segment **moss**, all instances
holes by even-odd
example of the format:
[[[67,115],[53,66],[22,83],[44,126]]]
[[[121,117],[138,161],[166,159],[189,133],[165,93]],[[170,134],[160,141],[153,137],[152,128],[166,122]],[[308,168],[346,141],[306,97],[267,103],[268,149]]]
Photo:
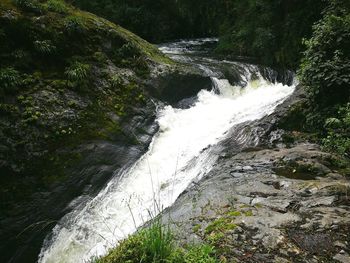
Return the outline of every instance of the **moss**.
[[[208,225],[205,229],[205,233],[206,235],[210,234],[214,232],[224,232],[235,229],[237,226],[237,225],[233,223],[232,219],[223,217],[215,220]]]
[[[195,224],[197,225],[193,226],[192,230],[194,233],[198,233],[200,231],[201,227],[201,225],[199,224]]]
[[[224,233],[220,232],[212,232],[211,234],[206,236],[206,239],[208,243],[213,245],[216,246],[220,246],[220,244],[225,242],[226,237]]]
[[[234,217],[241,216],[241,212],[237,211],[231,211],[227,212],[227,215],[230,216]]]
[[[69,9],[67,5],[64,0],[48,0],[45,4],[44,6],[48,9],[47,10],[55,12],[62,14],[66,14],[67,13]]]
[[[120,27],[92,14],[78,10],[61,0],[37,1],[17,0],[1,0],[0,5],[0,40],[2,48],[0,52],[0,120],[1,124],[0,138],[4,145],[0,150],[1,163],[6,165],[1,168],[2,178],[14,178],[1,185],[0,190],[7,193],[5,202],[14,198],[9,194],[29,201],[29,196],[40,187],[46,189],[55,183],[64,181],[68,178],[67,171],[78,164],[82,157],[74,153],[77,146],[92,140],[111,140],[134,144],[139,143],[132,134],[122,133],[122,127],[135,113],[135,109],[143,107],[149,99],[146,89],[138,77],[142,75],[147,77],[152,67],[158,63],[172,63],[171,60],[162,55],[157,48]],[[122,54],[123,63],[113,59],[113,52],[123,47]],[[140,54],[140,59],[135,60],[134,54]],[[129,75],[122,75],[127,67]],[[132,47],[129,51],[125,45]]]
[[[262,208],[264,206],[262,204],[258,203],[253,206],[256,208]]]
[[[253,212],[250,210],[248,211],[246,211],[245,210],[244,215],[249,217],[253,216]]]

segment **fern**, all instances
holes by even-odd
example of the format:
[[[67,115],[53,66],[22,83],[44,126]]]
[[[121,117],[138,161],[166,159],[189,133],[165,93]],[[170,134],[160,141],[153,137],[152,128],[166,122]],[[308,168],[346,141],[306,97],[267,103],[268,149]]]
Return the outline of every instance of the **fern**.
[[[10,67],[8,68],[6,68],[0,69],[0,90],[6,92],[10,92],[16,90],[21,84],[21,77],[19,72],[14,69]]]
[[[42,54],[46,54],[46,55],[54,53],[56,51],[56,47],[54,46],[50,40],[46,40],[40,41],[38,40],[34,42],[34,46],[36,51]]]
[[[74,62],[66,69],[65,74],[67,77],[68,81],[68,85],[71,87],[82,87],[86,85],[87,84],[90,71],[90,65],[78,62]]]

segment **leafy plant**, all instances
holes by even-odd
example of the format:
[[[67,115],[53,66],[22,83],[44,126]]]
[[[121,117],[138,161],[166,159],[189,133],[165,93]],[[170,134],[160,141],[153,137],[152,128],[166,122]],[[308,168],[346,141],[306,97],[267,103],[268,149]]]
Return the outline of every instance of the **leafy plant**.
[[[68,85],[71,87],[84,87],[88,82],[90,70],[90,65],[82,63],[75,61],[65,70],[65,74],[67,77],[68,81]]]
[[[202,244],[204,245],[195,246],[191,247],[185,255],[184,258],[184,262],[187,263],[214,263],[218,262],[214,256],[215,255],[215,251],[213,246],[208,246],[210,245]]]
[[[21,84],[21,77],[19,72],[11,67],[7,67],[9,68],[4,68],[0,69],[0,91],[7,92],[12,92],[16,90]]]
[[[350,86],[350,52],[349,48],[350,42],[350,5],[348,1],[338,0],[332,0],[330,7],[326,9],[324,17],[317,23],[313,27],[314,32],[312,37],[304,42],[307,48],[304,55],[299,73],[301,79],[309,88],[309,90],[316,102],[322,106],[326,106],[344,102],[348,100],[350,93],[349,84]]]
[[[40,41],[38,40],[34,42],[34,46],[37,52],[40,52],[38,53],[48,55],[54,53],[56,50],[56,46],[54,46],[50,40],[46,40]]]
[[[115,89],[118,89],[119,88],[123,85],[123,81],[121,77],[117,75],[114,75],[110,80],[111,87]]]
[[[345,106],[339,107],[338,112],[337,118],[333,117],[327,119],[324,126],[327,132],[327,136],[322,140],[324,147],[328,150],[339,153],[346,156],[350,157],[350,103],[347,103]]]

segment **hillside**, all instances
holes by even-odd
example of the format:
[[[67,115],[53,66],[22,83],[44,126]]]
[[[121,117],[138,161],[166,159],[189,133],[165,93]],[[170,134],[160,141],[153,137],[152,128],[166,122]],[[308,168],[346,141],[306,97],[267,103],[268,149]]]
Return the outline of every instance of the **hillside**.
[[[61,216],[66,205],[88,187],[92,193],[98,190],[113,173],[142,154],[157,129],[153,122],[155,117],[155,105],[151,99],[151,94],[158,96],[156,77],[173,72],[174,63],[159,52],[157,48],[121,27],[87,12],[83,12],[60,0],[38,1],[16,0],[5,0],[0,2],[0,172],[1,256],[2,263],[10,258],[20,261],[26,258],[36,257],[37,252],[27,251],[29,247],[40,248],[42,234],[38,229],[50,229],[53,221]],[[26,247],[25,249],[15,254],[19,247]],[[166,76],[159,80],[166,84]]]

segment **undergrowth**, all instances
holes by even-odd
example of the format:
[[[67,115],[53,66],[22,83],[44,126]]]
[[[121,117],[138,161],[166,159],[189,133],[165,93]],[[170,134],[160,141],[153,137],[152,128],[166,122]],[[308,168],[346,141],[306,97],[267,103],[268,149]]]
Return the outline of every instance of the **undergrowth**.
[[[214,263],[219,262],[216,258],[214,249],[212,246],[205,244],[182,247],[178,246],[175,242],[174,235],[168,226],[164,226],[159,219],[153,221],[150,227],[140,230],[135,234],[120,242],[119,246],[109,251],[109,253],[104,257],[93,259],[91,263],[170,263]]]

